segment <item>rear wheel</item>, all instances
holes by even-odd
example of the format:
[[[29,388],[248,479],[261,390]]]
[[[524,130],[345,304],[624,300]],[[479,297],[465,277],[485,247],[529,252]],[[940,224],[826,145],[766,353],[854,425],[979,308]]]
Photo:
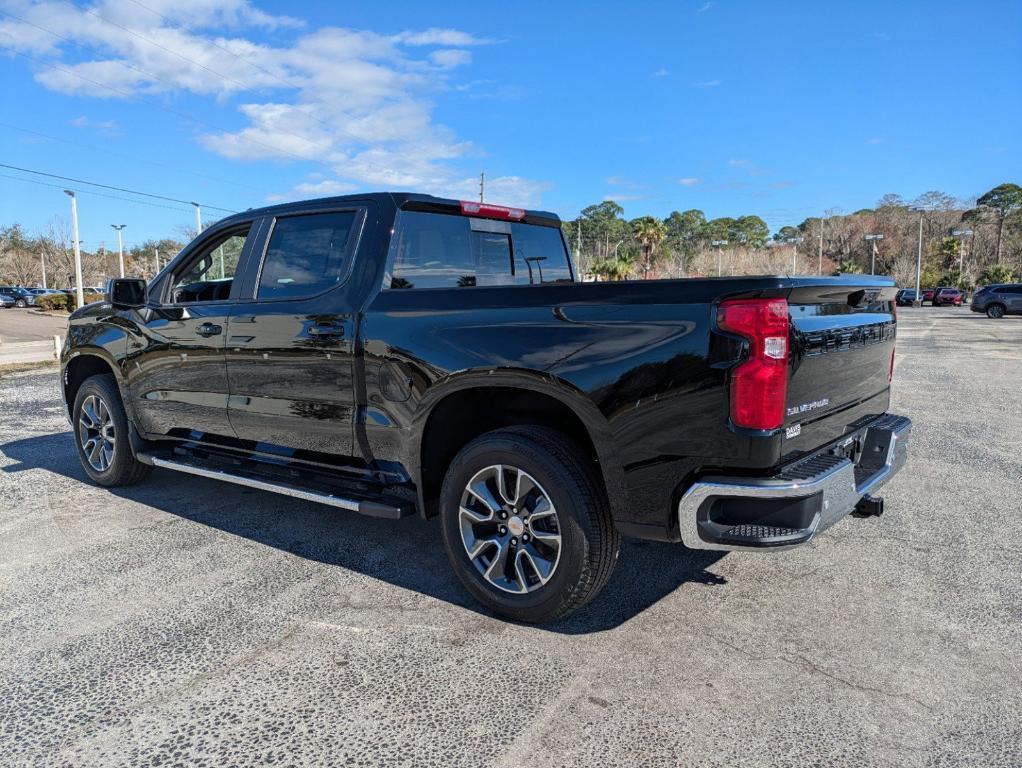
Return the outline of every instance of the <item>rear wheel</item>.
[[[997,304],[993,304],[988,307],[986,312],[989,318],[1000,319],[1004,317],[1005,313],[1005,309],[1003,305]]]
[[[76,396],[72,416],[76,447],[83,467],[92,480],[103,486],[122,486],[137,483],[147,476],[151,468],[135,459],[129,440],[128,422],[115,380],[111,374],[91,376],[81,384]]]
[[[589,462],[569,440],[555,430],[534,426],[509,428],[487,433],[468,444],[455,458],[447,471],[441,493],[441,514],[445,548],[454,571],[473,597],[499,614],[529,623],[549,622],[569,614],[594,598],[603,588],[616,562],[619,540],[601,484],[587,466]]]
[[[16,300],[16,307],[21,308],[26,308],[27,306],[27,302],[23,299],[20,298]]]

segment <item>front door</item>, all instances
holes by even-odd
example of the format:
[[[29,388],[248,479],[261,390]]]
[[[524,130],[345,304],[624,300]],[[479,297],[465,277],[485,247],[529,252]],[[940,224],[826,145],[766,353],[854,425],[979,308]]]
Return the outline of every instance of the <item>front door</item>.
[[[128,343],[128,386],[140,425],[147,433],[201,439],[205,436],[234,436],[227,414],[228,383],[225,346],[238,266],[249,250],[250,223],[209,233],[205,238],[188,249],[168,277],[158,283],[147,307],[138,314],[141,321]]]
[[[355,312],[346,284],[365,217],[365,208],[353,207],[277,217],[272,223],[252,297],[238,302],[232,309],[227,342],[227,366],[230,388],[229,417],[238,438],[263,444],[262,451],[278,448],[344,457],[353,456],[353,427],[356,409],[353,372]]]

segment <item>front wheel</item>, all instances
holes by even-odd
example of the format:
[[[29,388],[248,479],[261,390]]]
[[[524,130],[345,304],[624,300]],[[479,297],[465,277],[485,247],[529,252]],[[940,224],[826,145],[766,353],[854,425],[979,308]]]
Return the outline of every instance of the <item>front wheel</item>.
[[[128,422],[115,380],[112,375],[95,375],[85,380],[77,392],[72,414],[76,447],[82,466],[93,481],[104,486],[121,486],[134,484],[145,478],[152,468],[136,460],[130,444]]]
[[[1005,311],[1003,306],[998,304],[994,304],[987,308],[987,313],[988,317],[995,319],[1000,319],[1004,317]]]
[[[616,563],[620,538],[613,526],[605,494],[583,453],[562,434],[542,426],[509,428],[487,433],[469,443],[453,460],[445,477],[440,499],[444,544],[450,563],[463,584],[476,599],[494,611],[515,620],[533,623],[549,622],[565,616],[592,600],[602,590]]]
[[[16,307],[21,308],[26,308],[27,304],[25,300],[23,299],[20,299],[16,300]]]

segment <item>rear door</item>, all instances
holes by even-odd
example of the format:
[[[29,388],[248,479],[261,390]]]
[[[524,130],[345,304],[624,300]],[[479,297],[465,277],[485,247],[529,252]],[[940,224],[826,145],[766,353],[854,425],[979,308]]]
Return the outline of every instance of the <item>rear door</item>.
[[[856,428],[861,421],[885,413],[889,404],[890,379],[896,332],[895,288],[846,283],[821,286],[801,285],[794,288],[788,298],[791,321],[790,370],[786,401],[785,432],[788,449],[808,449],[816,447]]]
[[[230,391],[229,418],[237,437],[262,444],[272,453],[274,447],[348,457],[353,456],[353,429],[356,407],[353,372],[356,305],[347,284],[370,203],[277,216],[269,225],[259,265],[247,294],[232,308],[227,349],[227,367]]]

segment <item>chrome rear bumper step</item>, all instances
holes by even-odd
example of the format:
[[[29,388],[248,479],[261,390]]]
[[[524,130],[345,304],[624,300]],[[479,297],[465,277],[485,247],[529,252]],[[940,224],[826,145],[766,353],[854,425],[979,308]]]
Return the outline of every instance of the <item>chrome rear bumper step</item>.
[[[412,504],[408,502],[346,497],[323,490],[316,490],[288,484],[241,471],[234,472],[203,466],[198,463],[178,458],[168,458],[152,454],[140,454],[137,458],[142,462],[158,467],[271,492],[352,511],[368,516],[389,519],[398,519],[415,513]]]
[[[886,413],[853,435],[862,449],[856,462],[826,447],[781,469],[776,475],[767,478],[705,477],[694,483],[682,496],[678,505],[678,522],[682,540],[688,548],[718,550],[784,550],[803,544],[859,507],[864,498],[873,501],[872,515],[882,508],[882,501],[869,496],[898,472],[905,463],[912,423],[908,418]]]

